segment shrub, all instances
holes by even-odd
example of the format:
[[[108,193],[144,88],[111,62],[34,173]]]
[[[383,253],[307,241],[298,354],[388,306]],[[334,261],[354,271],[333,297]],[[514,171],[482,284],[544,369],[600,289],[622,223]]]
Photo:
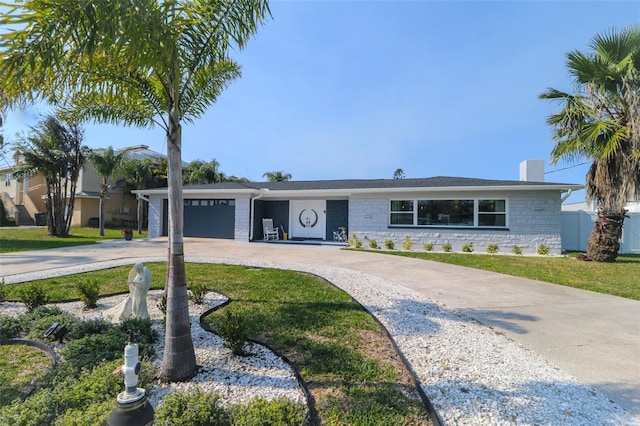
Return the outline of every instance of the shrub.
[[[523,252],[523,250],[521,246],[515,245],[513,248],[513,253],[517,255],[521,255]]]
[[[300,425],[304,424],[304,415],[307,408],[302,404],[296,403],[283,398],[268,400],[264,398],[257,398],[250,401],[248,405],[234,405],[229,409],[232,420],[233,426],[268,425]]]
[[[486,247],[486,252],[489,253],[497,253],[499,250],[499,248],[497,244],[488,244]]]
[[[376,240],[370,240],[369,243],[369,247],[375,249],[379,248]]]
[[[452,250],[452,245],[449,243],[445,243],[441,245],[442,250],[445,252],[451,252]]]
[[[65,325],[70,333],[76,329],[79,319],[73,315],[62,311],[57,307],[40,306],[28,312],[20,317],[21,328],[29,339],[43,339],[43,335],[53,323],[58,322],[60,327]]]
[[[190,300],[197,304],[202,304],[205,296],[207,292],[207,285],[203,282],[192,283],[189,287],[189,300]]]
[[[74,330],[69,334],[70,338],[79,339],[88,335],[95,334],[105,333],[108,329],[112,327],[112,324],[100,318],[95,319],[82,321],[78,323]]]
[[[168,395],[163,399],[163,403],[155,412],[155,426],[169,426],[178,425],[187,426],[218,425],[223,426],[232,424],[229,415],[224,408],[219,395],[208,393],[204,393],[198,389],[193,392],[176,392]],[[259,424],[269,424],[260,422]]]
[[[3,279],[1,280],[0,281],[0,302],[1,302],[5,301],[7,295],[6,288],[5,280]]]
[[[462,247],[462,251],[466,253],[470,253],[473,252],[473,243],[465,243]]]
[[[36,308],[45,304],[49,302],[49,297],[44,289],[41,284],[33,283],[25,287],[20,288],[18,292],[19,296],[22,301],[26,306],[29,311],[33,311]]]
[[[20,323],[19,319],[10,316],[4,315],[0,315],[0,339],[8,339],[17,336],[21,329]]]
[[[384,243],[385,248],[391,250],[393,250],[395,247],[394,242],[391,240],[385,240]]]
[[[407,235],[404,239],[402,243],[403,249],[406,250],[411,250],[413,243],[410,239],[411,238]]]
[[[96,303],[99,297],[100,291],[100,287],[99,283],[95,279],[90,281],[82,281],[77,283],[76,286],[77,291],[80,293],[80,299],[84,304],[86,308],[96,308]]]
[[[537,253],[541,255],[548,255],[550,252],[550,248],[547,246],[543,244],[540,244],[537,249]]]
[[[432,251],[433,249],[433,244],[431,243],[424,243],[423,248],[424,251]]]
[[[356,248],[361,248],[362,246],[362,242],[358,239],[356,234],[352,232],[351,237],[348,241],[348,244],[353,247]]]
[[[224,347],[231,349],[234,355],[245,355],[244,346],[248,336],[248,332],[246,323],[243,317],[226,309],[224,318],[219,319],[215,327],[216,333],[225,340]]]

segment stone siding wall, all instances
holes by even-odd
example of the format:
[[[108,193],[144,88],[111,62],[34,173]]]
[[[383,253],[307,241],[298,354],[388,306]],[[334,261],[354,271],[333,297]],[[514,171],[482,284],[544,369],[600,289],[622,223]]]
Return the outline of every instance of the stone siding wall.
[[[515,245],[521,247],[524,253],[535,253],[540,245],[546,245],[552,254],[559,254],[561,250],[561,203],[559,191],[540,192],[527,193],[514,192],[508,193],[483,194],[480,198],[477,194],[456,195],[456,199],[507,199],[508,223],[507,229],[448,228],[400,227],[392,227],[388,226],[389,216],[389,195],[363,197],[352,197],[349,206],[349,234],[355,234],[366,248],[369,240],[375,240],[381,248],[385,240],[392,240],[396,248],[402,248],[402,242],[407,235],[413,243],[412,250],[422,250],[425,243],[432,243],[434,251],[441,251],[441,244],[450,243],[453,251],[461,251],[463,245],[472,243],[475,251],[485,251],[487,244],[497,244],[500,252],[512,252]],[[423,194],[408,196],[399,195],[391,198],[395,199],[427,199],[432,197]]]
[[[250,198],[235,198],[235,219],[234,240],[237,241],[248,242],[250,235]]]
[[[162,210],[163,202],[163,198],[159,197],[151,197],[149,201],[148,222],[148,238],[156,238],[162,236],[162,226],[163,214]]]

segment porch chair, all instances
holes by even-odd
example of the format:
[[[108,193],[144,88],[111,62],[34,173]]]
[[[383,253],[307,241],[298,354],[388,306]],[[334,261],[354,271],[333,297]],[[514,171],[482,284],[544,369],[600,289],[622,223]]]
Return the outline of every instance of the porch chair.
[[[263,232],[264,240],[279,240],[279,232],[278,228],[273,226],[273,219],[269,218],[263,218],[262,220],[263,228]]]

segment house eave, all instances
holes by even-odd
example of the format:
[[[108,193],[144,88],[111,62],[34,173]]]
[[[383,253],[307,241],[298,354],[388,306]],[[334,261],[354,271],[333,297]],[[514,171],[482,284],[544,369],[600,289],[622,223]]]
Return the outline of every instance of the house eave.
[[[578,190],[583,189],[584,185],[560,184],[536,184],[532,185],[502,185],[480,186],[458,186],[436,187],[410,187],[388,188],[355,188],[333,189],[270,190],[262,190],[262,199],[272,198],[295,197],[347,197],[353,194],[361,194],[390,193],[394,194],[424,192],[436,193],[453,192],[485,192],[508,191],[552,191],[565,192],[569,190]],[[183,194],[191,196],[231,195],[238,194],[259,195],[261,191],[257,189],[212,189],[201,188],[197,189],[183,189]],[[165,195],[168,191],[166,187],[160,189],[138,190],[131,191],[135,194],[154,195]]]

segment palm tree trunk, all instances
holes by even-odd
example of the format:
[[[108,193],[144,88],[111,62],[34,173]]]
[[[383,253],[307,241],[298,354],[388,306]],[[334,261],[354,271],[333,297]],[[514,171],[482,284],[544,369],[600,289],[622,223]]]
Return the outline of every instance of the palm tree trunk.
[[[144,207],[142,198],[138,197],[137,202],[137,228],[138,234],[142,234],[143,224],[143,218],[144,216],[143,211]],[[143,188],[138,188],[141,189]]]
[[[625,217],[625,211],[619,212],[608,212],[598,211],[598,216],[590,238],[587,245],[587,255],[590,260],[601,262],[613,262],[616,260],[620,246],[619,241],[622,235],[623,222]]]
[[[167,136],[167,140],[169,163],[168,223],[169,227],[169,251],[168,280],[166,286],[167,297],[165,343],[162,368],[160,374],[161,378],[167,381],[180,381],[192,377],[196,370],[196,359],[191,335],[186,276],[184,258],[183,227],[183,207],[181,157],[181,129],[177,113],[173,109],[169,115],[169,130]]]

